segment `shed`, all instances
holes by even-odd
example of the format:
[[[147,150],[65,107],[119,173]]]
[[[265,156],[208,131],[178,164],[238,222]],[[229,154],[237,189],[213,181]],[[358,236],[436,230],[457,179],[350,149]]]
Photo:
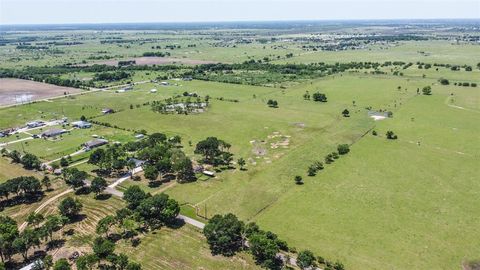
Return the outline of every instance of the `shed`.
[[[206,170],[205,169],[202,173],[205,175],[212,177],[216,176],[215,175],[215,172]]]
[[[103,108],[101,112],[104,114],[107,114],[115,112],[114,111],[114,110],[110,108],[104,108],[104,110]]]
[[[142,139],[146,136],[143,134],[136,134],[134,137],[137,139]]]
[[[152,89],[151,88],[150,93],[156,93],[157,91],[157,89]]]

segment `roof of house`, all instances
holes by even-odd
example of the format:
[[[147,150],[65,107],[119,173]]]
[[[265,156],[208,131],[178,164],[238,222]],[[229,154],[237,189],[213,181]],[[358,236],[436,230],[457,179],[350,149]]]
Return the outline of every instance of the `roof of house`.
[[[90,148],[95,147],[106,144],[107,142],[108,144],[108,140],[102,139],[93,139],[95,140],[91,140],[85,143],[84,144],[85,147],[89,147]]]
[[[45,131],[41,133],[41,136],[44,136],[49,137],[58,135],[62,134],[66,132],[66,130],[62,129],[57,129],[53,128],[55,129],[50,129]]]
[[[84,121],[77,121],[70,123],[74,126],[91,126],[91,123]]]

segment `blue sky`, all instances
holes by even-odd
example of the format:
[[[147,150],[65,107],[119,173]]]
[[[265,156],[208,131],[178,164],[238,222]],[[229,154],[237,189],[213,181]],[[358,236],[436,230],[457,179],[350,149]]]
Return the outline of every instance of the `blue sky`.
[[[105,23],[128,22],[171,22],[226,21],[271,20],[309,20],[364,19],[412,19],[451,18],[480,18],[480,0],[313,0],[149,0],[0,0],[0,24],[39,24],[62,23]]]

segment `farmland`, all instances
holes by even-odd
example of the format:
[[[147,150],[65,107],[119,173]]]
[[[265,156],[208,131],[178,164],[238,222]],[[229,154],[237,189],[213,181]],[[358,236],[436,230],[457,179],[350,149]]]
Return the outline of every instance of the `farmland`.
[[[22,225],[31,211],[69,188],[65,175],[25,168],[10,153],[33,154],[40,162],[63,168],[75,168],[86,172],[88,182],[100,175],[111,185],[120,176],[126,177],[100,198],[77,190],[48,203],[40,212],[45,216],[55,214],[60,200],[71,195],[83,204],[82,218],[61,229],[75,231],[55,253],[54,259],[68,257],[75,250],[87,255],[98,233],[96,223],[128,205],[117,195],[136,186],[153,195],[166,194],[180,205],[180,214],[206,223],[217,214],[232,213],[245,223],[254,222],[287,242],[290,249],[288,256],[296,257],[298,251],[307,249],[329,260],[342,262],[347,269],[454,269],[469,261],[479,259],[480,231],[476,217],[480,216],[478,171],[480,156],[480,58],[480,45],[468,39],[480,33],[466,25],[467,36],[453,29],[449,36],[434,26],[424,29],[387,25],[377,28],[359,24],[365,36],[352,35],[350,26],[316,26],[312,28],[226,29],[218,34],[210,30],[158,31],[50,31],[14,32],[3,35],[8,44],[0,47],[1,72],[0,90],[15,95],[29,88],[40,90],[37,102],[0,109],[0,130],[14,130],[11,136],[0,138],[0,147],[5,149],[0,160],[0,183],[20,175],[41,178],[45,172],[52,180],[52,188],[32,203],[7,206],[1,212]],[[139,243],[136,247],[127,239],[117,239],[116,249],[147,269],[259,269],[248,248],[230,257],[211,255],[206,237],[191,224],[170,225],[154,230],[137,228]],[[151,179],[146,169],[150,165],[146,149],[156,133],[165,134],[163,153],[183,153],[193,168],[201,165],[202,169],[194,173],[195,180],[185,181],[169,170]],[[113,151],[122,146],[130,146],[118,159],[147,157],[144,171],[128,178],[131,168],[123,164],[113,169],[93,159],[94,153]],[[215,137],[228,144],[228,151],[234,156],[225,164],[209,164],[197,146],[208,137]],[[83,144],[95,139],[107,139],[108,145],[90,149]],[[186,107],[206,103],[200,110],[160,110],[155,108]],[[53,129],[65,129],[61,135],[41,138],[34,137]],[[26,123],[40,120],[53,124],[36,128],[25,128]],[[90,128],[75,128],[73,123],[81,119],[91,122]],[[59,34],[65,43],[41,45]],[[19,38],[37,40],[28,45],[15,45]],[[340,144],[347,144],[350,152],[338,155]],[[320,161],[323,167],[310,174],[309,168]],[[76,88],[54,85],[76,82]],[[59,166],[61,158],[69,156],[66,164]],[[333,151],[339,157],[326,162]],[[123,235],[119,227],[113,234]],[[53,84],[39,82],[48,78]],[[327,100],[315,100],[322,94]],[[214,174],[208,177],[203,168]]]

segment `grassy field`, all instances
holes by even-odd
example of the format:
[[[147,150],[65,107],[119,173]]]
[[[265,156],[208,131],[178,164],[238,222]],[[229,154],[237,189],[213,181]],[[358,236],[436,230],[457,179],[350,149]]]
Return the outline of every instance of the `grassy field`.
[[[480,118],[478,91],[470,89],[468,94],[452,87],[438,87],[433,96],[418,96],[404,104],[395,114],[394,118],[379,122],[375,128],[381,136],[369,135],[354,145],[351,153],[307,183],[308,189],[301,187],[292,188],[277,202],[259,215],[256,220],[262,225],[272,229],[296,245],[304,246],[328,256],[339,256],[350,268],[361,269],[451,269],[460,267],[462,260],[477,257],[479,250],[473,239],[479,239],[480,231],[476,225],[476,218],[480,213],[476,199],[479,188],[477,169],[480,155],[478,122]],[[456,95],[469,96],[471,101],[477,100],[471,111],[449,107],[444,102],[452,90]],[[387,141],[384,136],[386,130],[394,130],[399,136],[398,141]]]
[[[30,176],[30,175],[38,177],[42,174],[28,170],[24,169],[19,165],[17,164],[12,164],[10,160],[2,157],[0,157],[0,182],[3,182],[9,179],[14,178],[20,176]]]
[[[123,244],[119,245],[118,250],[127,253],[134,260],[140,262],[145,269],[243,269],[260,269],[253,261],[251,257],[241,253],[233,257],[212,256],[207,243],[201,232],[188,224],[178,229],[162,228],[160,231],[146,235],[139,246],[134,248]]]

